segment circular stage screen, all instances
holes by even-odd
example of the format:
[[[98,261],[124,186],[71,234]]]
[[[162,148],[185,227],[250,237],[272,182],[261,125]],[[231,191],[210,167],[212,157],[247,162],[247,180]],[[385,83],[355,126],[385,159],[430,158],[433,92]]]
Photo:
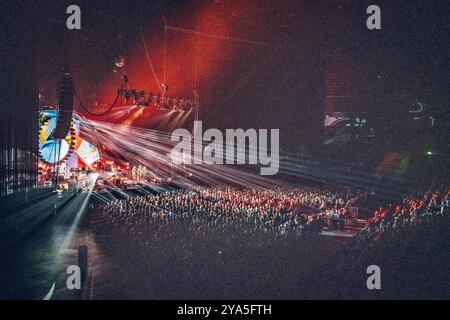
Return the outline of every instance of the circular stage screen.
[[[82,166],[92,166],[92,164],[100,159],[99,152],[96,146],[91,144],[79,135],[80,127],[80,117],[74,112],[72,117],[71,132],[68,132],[65,139],[49,140],[50,135],[56,127],[57,124],[58,110],[52,108],[40,109],[40,121],[39,140],[39,151],[41,160],[49,164],[58,164],[69,161],[73,167]]]
[[[69,151],[69,147],[68,143],[64,140],[47,140],[42,146],[40,150],[40,153],[43,160],[48,163],[54,164],[59,162],[62,161]]]

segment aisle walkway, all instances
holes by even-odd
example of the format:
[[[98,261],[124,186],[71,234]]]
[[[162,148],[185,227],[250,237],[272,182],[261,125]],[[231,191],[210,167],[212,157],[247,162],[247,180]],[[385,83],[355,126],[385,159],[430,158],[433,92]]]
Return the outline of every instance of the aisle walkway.
[[[66,268],[67,258],[65,251],[69,246],[72,237],[82,221],[91,193],[79,193],[75,190],[68,190],[59,195],[48,190],[40,190],[30,195],[31,201],[27,202],[19,201],[20,195],[10,199],[2,200],[1,207],[2,214],[0,218],[0,278],[1,282],[0,299],[41,299],[45,297],[60,274]]]

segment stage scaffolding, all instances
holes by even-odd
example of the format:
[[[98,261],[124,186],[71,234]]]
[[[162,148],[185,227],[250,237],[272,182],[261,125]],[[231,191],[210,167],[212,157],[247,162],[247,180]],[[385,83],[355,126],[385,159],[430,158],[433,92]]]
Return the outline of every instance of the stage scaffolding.
[[[30,16],[29,11],[33,8],[26,6],[24,7],[14,2],[10,2],[6,5],[10,8],[2,13],[2,35],[0,39],[0,44],[2,49],[1,58],[1,64],[0,90],[1,94],[0,103],[0,197],[19,192],[24,192],[36,187],[37,181],[38,108],[38,92],[36,84],[36,77],[34,49],[35,38],[33,29],[29,27],[26,16]]]

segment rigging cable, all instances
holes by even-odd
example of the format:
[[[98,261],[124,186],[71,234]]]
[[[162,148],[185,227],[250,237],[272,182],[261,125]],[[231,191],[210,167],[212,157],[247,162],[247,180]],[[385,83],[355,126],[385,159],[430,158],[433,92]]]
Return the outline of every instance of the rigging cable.
[[[197,120],[198,122],[198,111],[199,105],[198,101],[197,80],[196,60],[197,52],[196,48],[197,50],[196,34],[193,34],[192,40],[193,56],[193,70],[192,68],[193,76],[193,83],[194,103],[193,107],[194,109],[194,116],[192,122],[191,135],[194,136],[195,125],[194,125]]]
[[[167,23],[165,19],[164,20],[164,57],[163,76],[163,80],[165,84],[167,83],[166,80],[166,74],[167,56]]]
[[[142,28],[140,28],[140,33],[141,37],[144,47],[147,59],[153,74],[155,81],[157,84],[160,90],[162,94],[164,91],[158,79],[152,63],[150,58],[146,43],[145,39],[143,35]]]
[[[196,34],[193,34],[192,38],[193,44],[193,88],[195,92],[197,89],[197,78],[196,61],[196,57],[197,51],[196,53],[197,45],[196,38]]]
[[[89,114],[93,116],[101,116],[105,115],[111,111],[114,107],[118,101],[120,96],[119,93],[117,95],[112,105],[104,112],[98,114],[94,113],[93,113],[87,109],[81,101],[74,86],[73,90],[75,96],[78,102],[78,103],[82,108],[84,110]],[[122,83],[121,89],[123,88],[123,84]]]

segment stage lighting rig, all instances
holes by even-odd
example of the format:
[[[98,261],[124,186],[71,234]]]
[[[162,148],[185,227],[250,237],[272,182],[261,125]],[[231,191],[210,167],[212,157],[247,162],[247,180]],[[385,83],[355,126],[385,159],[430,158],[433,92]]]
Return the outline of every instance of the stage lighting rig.
[[[177,110],[187,111],[191,110],[196,105],[196,99],[188,98],[171,98],[166,96],[167,90],[167,84],[162,94],[157,95],[152,93],[153,92],[147,93],[144,91],[139,91],[134,89],[120,88],[118,91],[118,95],[124,97],[127,103],[132,100],[138,107],[146,107],[155,106],[157,110],[170,110],[179,111]]]

